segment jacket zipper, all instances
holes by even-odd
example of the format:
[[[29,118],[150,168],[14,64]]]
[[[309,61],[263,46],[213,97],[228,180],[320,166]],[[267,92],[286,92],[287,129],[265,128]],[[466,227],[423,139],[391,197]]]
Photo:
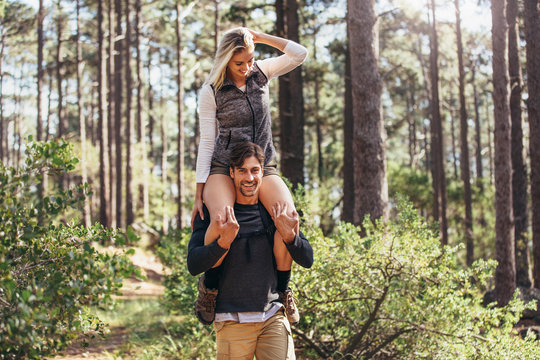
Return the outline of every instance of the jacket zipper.
[[[252,117],[252,142],[255,143],[255,116],[253,108],[249,99],[246,92],[245,96],[251,111]],[[246,89],[247,91],[247,88]]]

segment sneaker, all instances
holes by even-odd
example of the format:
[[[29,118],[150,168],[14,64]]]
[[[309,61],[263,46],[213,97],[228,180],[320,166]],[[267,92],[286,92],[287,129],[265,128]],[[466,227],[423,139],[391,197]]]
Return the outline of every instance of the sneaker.
[[[285,313],[289,322],[292,324],[297,324],[300,319],[300,315],[298,309],[296,305],[297,302],[293,295],[292,291],[289,287],[285,292],[279,292],[280,298],[285,309]]]
[[[216,289],[208,289],[204,284],[204,274],[199,278],[198,289],[198,294],[197,299],[195,303],[195,313],[197,317],[200,322],[206,325],[211,325],[215,318],[216,296],[217,298],[218,290]]]

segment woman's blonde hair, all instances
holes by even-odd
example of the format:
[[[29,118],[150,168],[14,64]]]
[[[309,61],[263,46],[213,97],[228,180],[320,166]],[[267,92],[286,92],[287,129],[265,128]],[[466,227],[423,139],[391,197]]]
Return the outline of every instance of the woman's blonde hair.
[[[224,34],[218,46],[215,57],[213,67],[205,83],[213,86],[214,91],[218,91],[222,86],[226,77],[227,65],[233,55],[246,49],[250,51],[254,51],[254,44],[252,35],[247,28],[239,27],[240,28],[235,28],[228,31]]]

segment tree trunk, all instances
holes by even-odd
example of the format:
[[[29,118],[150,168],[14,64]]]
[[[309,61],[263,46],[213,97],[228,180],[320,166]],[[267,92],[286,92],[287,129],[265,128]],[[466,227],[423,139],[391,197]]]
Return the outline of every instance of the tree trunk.
[[[176,1],[176,36],[177,66],[177,125],[178,129],[177,134],[177,185],[178,191],[177,208],[177,227],[182,229],[183,223],[184,177],[184,139],[183,96],[182,71],[182,39],[181,16],[181,6],[179,0]]]
[[[7,151],[7,147],[4,146],[4,139],[7,139],[7,135],[4,137],[4,125],[3,102],[3,66],[5,43],[5,35],[3,29],[0,29],[1,33],[0,38],[0,162],[5,162],[5,154]],[[8,127],[6,125],[6,133]]]
[[[39,0],[39,6],[37,22],[38,27],[37,31],[38,35],[37,74],[37,129],[36,138],[38,142],[42,140],[43,127],[42,116],[42,92],[43,76],[44,72],[43,69],[43,46],[44,42],[43,31],[43,23],[44,15],[43,0]],[[40,199],[43,195],[42,183],[40,183],[39,187]]]
[[[343,194],[344,198],[343,203],[343,209],[342,220],[353,224],[354,220],[355,199],[354,192],[354,178],[353,149],[354,129],[353,112],[351,75],[350,46],[349,42],[346,46],[345,58],[345,79],[344,108],[344,147],[343,170]]]
[[[493,153],[493,144],[491,136],[493,132],[493,129],[491,120],[489,116],[490,112],[489,105],[487,101],[486,102],[486,120],[488,128],[487,130],[488,138],[488,150],[489,166],[489,170],[490,174],[489,181],[490,185],[493,185],[494,173],[494,166],[493,162],[494,158]]]
[[[115,83],[114,92],[114,99],[115,133],[115,151],[116,171],[115,175],[116,181],[116,227],[123,227],[122,210],[122,192],[123,188],[122,173],[122,89],[123,91],[122,82],[123,59],[124,53],[122,40],[116,39],[114,49],[115,47],[114,76]],[[118,37],[122,34],[122,0],[115,0],[116,24],[116,33]]]
[[[479,104],[479,100],[477,91],[476,78],[477,64],[475,63],[472,67],[471,72],[472,76],[471,80],[473,88],[473,92],[475,115],[475,128],[476,150],[476,169],[477,185],[483,190],[483,180],[482,182],[483,174],[482,154],[481,131],[480,117]]]
[[[109,205],[108,203],[110,198],[109,191],[109,157],[107,156],[108,144],[108,129],[105,106],[107,102],[106,97],[106,87],[107,83],[106,76],[106,62],[107,56],[104,44],[103,21],[103,4],[104,0],[98,0],[98,46],[100,55],[98,58],[98,109],[99,153],[99,178],[100,198],[99,215],[100,223],[107,228],[111,226],[110,220]]]
[[[416,122],[415,113],[416,103],[414,89],[412,81],[410,81],[406,93],[406,113],[408,125],[409,155],[409,166],[412,168],[416,168],[417,163],[416,152],[417,152],[416,147],[417,140],[416,133]]]
[[[320,74],[317,69],[317,73],[313,74],[315,78],[314,80],[315,84],[314,94],[315,100],[315,116],[316,134],[317,156],[318,154],[317,168],[318,180],[321,184],[323,180],[323,173],[324,167],[322,149],[322,129],[321,131],[322,124],[322,120],[320,114],[320,88],[321,78]],[[314,46],[313,57],[313,61],[316,62],[318,61],[317,50],[317,39],[318,33],[320,28],[318,26],[313,33]]]
[[[279,86],[280,139],[281,151],[281,168],[283,176],[289,179],[294,187],[299,184],[304,185],[304,121],[302,73],[301,66],[280,77]],[[294,41],[299,42],[299,32],[298,5],[296,0],[286,0],[284,1],[276,1],[276,9],[278,34]]]
[[[383,124],[381,103],[382,81],[378,69],[378,33],[377,16],[375,12],[375,0],[367,0],[362,4],[353,0],[348,0],[347,5],[348,38],[350,46],[352,97],[354,129],[353,151],[352,155],[354,166],[354,192],[355,200],[354,223],[360,225],[366,216],[370,216],[371,220],[388,217],[388,193],[386,173],[385,133]]]
[[[143,178],[138,189],[138,202],[137,207],[143,209],[144,222],[148,222],[149,218],[148,193],[148,169],[146,165],[147,160],[146,143],[144,136],[145,131],[142,116],[143,108],[142,104],[143,100],[143,90],[142,67],[142,63],[140,45],[140,28],[141,0],[136,0],[135,11],[135,29],[136,63],[137,85],[137,110],[136,114],[137,132],[137,143],[139,144],[140,150],[141,163],[143,164]]]
[[[457,156],[456,146],[455,125],[456,122],[455,115],[454,100],[452,97],[451,102],[451,108],[449,109],[450,113],[451,136],[452,148],[452,155],[453,163],[454,175],[454,179],[458,179],[458,175],[457,164],[458,163]]]
[[[213,0],[214,4],[214,54],[216,54],[218,46],[219,40],[220,16],[219,8],[220,0]]]
[[[506,18],[506,0],[491,0],[492,22],[493,74],[493,95],[495,126],[494,138],[495,154],[496,242],[496,259],[498,263],[495,274],[495,297],[500,305],[506,305],[511,298],[516,287],[516,280],[514,246],[514,233],[512,203],[512,180],[511,143],[511,126],[509,108],[509,76],[507,58],[507,44],[508,34]]]
[[[446,191],[446,183],[444,165],[444,150],[442,132],[442,122],[440,113],[439,96],[438,53],[438,45],[437,26],[435,15],[435,5],[434,0],[431,0],[432,24],[430,43],[431,50],[430,55],[431,98],[431,150],[433,166],[432,170],[434,193],[434,214],[435,220],[439,221],[441,240],[442,245],[448,245],[446,207],[446,202],[447,198]]]
[[[166,204],[169,202],[169,197],[167,191],[168,186],[167,183],[167,160],[168,146],[166,124],[166,118],[163,113],[164,107],[163,108],[164,96],[163,91],[161,91],[160,104],[161,121],[160,122],[160,133],[162,142],[161,165],[161,178],[163,191],[162,196],[162,231],[164,235],[168,234],[168,223],[167,208]]]
[[[521,100],[522,82],[519,45],[518,7],[517,0],[508,0],[507,6],[508,38],[508,61],[511,93],[510,98],[511,130],[512,185],[512,193],[515,228],[514,232],[515,242],[516,286],[527,287],[531,287],[530,268],[530,260],[527,236],[528,225],[527,204],[527,176],[524,156],[521,108]]]
[[[63,97],[62,82],[63,84],[62,66],[63,68],[62,57],[62,36],[63,26],[62,21],[60,15],[57,20],[57,35],[56,68],[57,90],[58,96],[58,100],[57,113],[58,119],[57,138],[61,138],[65,135],[64,118]],[[58,8],[60,7],[60,3],[58,1]]]
[[[148,83],[148,104],[149,122],[148,126],[149,136],[148,134],[149,142],[149,156],[152,162],[154,160],[154,140],[153,142],[155,121],[154,112],[154,93],[153,86],[150,80]],[[150,48],[149,53],[149,57],[147,66],[147,70],[149,79],[151,79],[152,63],[152,48]]]
[[[540,11],[537,0],[524,0],[524,15],[526,46],[528,98],[527,105],[530,136],[530,153],[531,175],[530,182],[531,184],[532,212],[533,263],[534,263],[533,275],[535,288],[540,288],[540,149],[537,144],[533,139],[540,139]]]
[[[47,113],[46,120],[45,137],[45,141],[48,142],[49,141],[50,131],[50,121],[52,110],[52,99],[53,85],[53,81],[54,77],[52,73],[51,67],[49,67],[47,72],[48,74],[49,83],[48,88],[48,98]],[[48,187],[44,186],[45,190]]]
[[[126,147],[126,178],[125,189],[126,193],[125,197],[126,215],[126,227],[131,225],[134,221],[132,186],[132,131],[133,129],[131,109],[132,101],[132,90],[131,57],[131,18],[130,13],[131,11],[130,0],[125,0],[125,20],[126,24],[125,47],[125,70],[126,104],[126,137],[125,141]]]
[[[468,123],[465,96],[465,77],[461,28],[459,0],[455,0],[456,20],[457,48],[459,72],[459,91],[460,113],[460,163],[461,177],[464,185],[465,225],[464,231],[466,246],[466,263],[468,266],[472,265],[474,258],[473,225],[472,204],[472,200],[470,178],[469,149],[468,138]]]
[[[109,36],[108,47],[108,60],[107,67],[108,89],[108,106],[107,111],[108,123],[108,138],[109,188],[109,220],[112,227],[117,227],[116,218],[116,210],[117,206],[116,197],[116,176],[115,159],[114,155],[116,151],[116,145],[115,141],[116,137],[115,130],[115,102],[115,79],[114,74],[116,33],[114,27],[115,22],[114,15],[114,5],[113,0],[109,0],[108,13]]]
[[[82,172],[82,182],[83,184],[87,183],[88,179],[86,164],[86,128],[85,119],[83,113],[82,95],[81,86],[81,80],[83,75],[82,70],[82,52],[80,38],[80,0],[77,0],[76,5],[76,25],[77,29],[76,36],[76,53],[77,75],[77,99],[78,117],[80,130],[81,152],[81,159],[80,163]],[[86,227],[91,225],[91,213],[89,199],[85,198],[83,205],[83,225]]]

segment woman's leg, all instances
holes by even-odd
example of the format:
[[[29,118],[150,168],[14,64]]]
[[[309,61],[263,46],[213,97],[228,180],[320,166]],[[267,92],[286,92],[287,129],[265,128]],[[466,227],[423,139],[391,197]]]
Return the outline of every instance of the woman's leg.
[[[224,219],[226,206],[234,207],[235,197],[234,186],[232,180],[228,175],[218,174],[214,174],[209,176],[203,190],[203,200],[210,213],[210,224],[205,235],[204,244],[207,245],[215,241],[219,236],[217,224],[217,220],[218,216]],[[216,267],[220,265],[223,259],[222,257],[214,267]]]
[[[272,215],[272,207],[277,203],[286,203],[290,212],[292,212],[295,208],[293,198],[288,188],[280,176],[276,175],[264,176],[259,194],[259,199],[265,207],[268,212]],[[278,231],[276,231],[274,239],[274,253],[278,271],[288,271],[291,269],[292,259]],[[299,232],[297,228],[295,232]]]

